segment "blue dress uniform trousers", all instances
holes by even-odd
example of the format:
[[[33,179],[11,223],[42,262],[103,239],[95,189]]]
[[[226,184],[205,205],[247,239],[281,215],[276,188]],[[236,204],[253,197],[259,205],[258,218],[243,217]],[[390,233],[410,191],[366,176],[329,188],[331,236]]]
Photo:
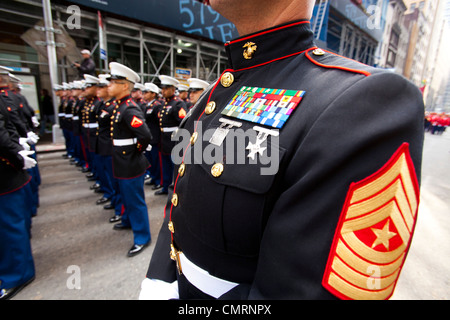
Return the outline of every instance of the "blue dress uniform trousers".
[[[97,183],[101,184],[103,191],[104,189],[101,181],[102,177],[102,165],[101,160],[99,155],[94,152],[88,150],[90,159],[89,166],[89,168],[93,174],[95,178]]]
[[[38,164],[32,168],[27,170],[27,171],[32,178],[30,182],[30,188],[32,193],[31,210],[31,216],[36,216],[37,214],[37,209],[39,206],[39,187],[41,183],[40,171],[39,170]],[[37,162],[36,149],[34,145],[33,145],[29,147],[31,148],[31,150],[36,152],[30,156],[35,159]]]
[[[169,187],[172,183],[173,177],[174,164],[173,162],[170,154],[167,154],[161,153],[161,157],[162,173],[163,175],[161,185],[162,183],[162,190],[167,192]]]
[[[98,176],[100,183],[101,187],[104,192],[104,198],[110,199],[112,201],[116,194],[116,192],[114,189],[112,169],[112,156],[104,156],[98,155],[94,153],[95,161],[96,172]]]
[[[73,150],[71,148],[71,140],[70,131],[64,128],[62,128],[63,136],[64,136],[66,149],[67,155],[72,156],[73,156]]]
[[[84,144],[81,136],[74,135],[73,137],[74,145],[73,143],[74,151],[74,157],[77,162],[83,167],[86,165],[86,158],[84,152]]]
[[[150,163],[151,167],[149,169],[149,174],[152,180],[156,185],[160,185],[161,183],[161,160],[160,155],[159,148],[157,144],[152,144],[152,148],[150,152],[147,151],[145,154]]]
[[[161,173],[162,169],[161,162],[161,156],[159,152],[159,148],[157,144],[152,144],[152,150],[148,151],[145,152],[145,156],[150,164],[150,166],[147,171],[151,178],[153,182],[157,185],[161,184]]]
[[[141,245],[149,243],[151,239],[147,206],[145,202],[144,183],[145,174],[144,174],[135,178],[127,179],[117,179],[122,199],[126,214],[122,216],[122,224],[126,226],[131,226],[134,236],[134,244]]]
[[[115,210],[115,214],[116,216],[120,216],[124,215],[125,209],[123,205],[122,197],[120,193],[120,189],[118,179],[117,179],[113,177],[112,181],[114,190],[115,190],[115,194],[111,200],[111,204],[114,206]]]
[[[70,157],[75,159],[75,139],[72,131],[68,130],[66,130],[66,145],[67,153]]]
[[[31,217],[31,208],[30,204],[32,197],[30,185],[28,184],[12,192],[0,195],[0,289],[9,289],[23,284],[27,282],[35,276],[35,270],[31,247],[29,230]]]

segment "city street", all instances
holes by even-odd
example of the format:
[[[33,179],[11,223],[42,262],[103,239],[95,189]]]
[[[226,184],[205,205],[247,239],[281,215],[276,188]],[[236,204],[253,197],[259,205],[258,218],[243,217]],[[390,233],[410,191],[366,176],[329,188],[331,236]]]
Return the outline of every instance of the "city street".
[[[136,300],[139,295],[141,282],[145,276],[163,218],[163,210],[167,196],[155,196],[150,186],[145,186],[152,238],[151,245],[140,254],[130,258],[126,255],[133,243],[132,230],[115,231],[109,219],[113,214],[113,210],[104,210],[102,205],[94,204],[102,195],[88,189],[94,182],[88,182],[84,174],[62,157],[63,152],[40,153],[38,158],[42,182],[40,189],[40,206],[37,217],[33,218],[32,227],[32,246],[36,270],[36,279],[13,299],[77,300],[81,299],[92,300],[103,299],[120,300],[129,299]],[[74,271],[79,271],[80,288],[74,288],[77,283]]]
[[[138,299],[141,281],[144,279],[162,221],[166,196],[155,196],[150,186],[145,186],[152,236],[152,243],[144,252],[130,259],[125,255],[132,244],[132,234],[130,230],[116,232],[108,221],[112,213],[94,203],[101,196],[88,189],[92,182],[87,181],[84,174],[62,157],[63,152],[39,153],[39,164],[42,180],[40,191],[40,206],[37,217],[33,218],[32,233],[32,245],[36,269],[36,279],[12,299],[19,300],[99,300],[108,299],[115,300]],[[450,131],[441,136],[426,135],[422,176],[421,199],[418,221],[411,249],[392,300],[405,300],[450,299]]]
[[[396,289],[393,299],[450,299],[450,174],[450,133],[448,129],[442,136],[436,136],[426,132],[424,149],[421,190],[421,200],[415,233],[410,251]]]

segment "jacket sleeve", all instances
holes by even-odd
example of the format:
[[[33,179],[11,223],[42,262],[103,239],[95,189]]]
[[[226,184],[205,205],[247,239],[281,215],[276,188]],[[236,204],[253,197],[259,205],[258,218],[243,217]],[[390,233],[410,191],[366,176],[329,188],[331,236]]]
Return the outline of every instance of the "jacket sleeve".
[[[175,262],[171,260],[170,256],[171,234],[168,227],[169,219],[170,214],[166,213],[164,216],[164,220],[159,233],[158,238],[149,266],[146,276],[147,278],[161,280],[170,283],[177,280],[177,271]],[[167,207],[170,211],[170,200],[173,193],[173,187],[169,187],[169,192],[168,201],[165,210]]]
[[[180,100],[171,108],[169,112],[174,119],[179,125],[181,122],[185,117],[187,113],[187,108],[185,102]]]
[[[84,74],[93,74],[95,71],[95,64],[93,60],[91,59],[87,59],[85,64],[84,62],[80,65],[79,70]]]
[[[15,128],[11,126],[11,124],[8,119],[8,115],[4,109],[3,111],[3,106],[0,106],[1,110],[0,111],[0,158],[4,159],[11,163],[16,169],[21,170],[23,166],[23,158],[17,153],[22,150],[23,149],[18,142],[15,137]]]
[[[409,144],[409,149],[417,180],[420,184],[423,138],[423,122],[424,112],[423,99],[418,89],[398,75],[381,72],[360,80],[344,91],[328,106],[316,120],[303,140],[299,142],[288,162],[283,168],[280,195],[274,204],[262,237],[257,269],[253,283],[237,287],[221,298],[240,298],[248,292],[247,299],[317,299],[334,297],[321,284],[324,276],[334,237],[350,186],[374,174],[384,166],[404,143]]]
[[[19,106],[15,105],[13,101],[10,97],[4,96],[0,96],[3,101],[8,111],[9,115],[10,122],[14,125],[20,137],[27,137],[28,128],[27,130],[27,128],[25,119],[24,119]]]
[[[124,115],[124,120],[129,128],[137,138],[138,142],[141,146],[141,150],[145,150],[150,142],[152,136],[149,129],[147,125],[145,125],[145,120],[144,116],[140,107],[136,105],[137,106],[128,107],[125,109],[126,111]]]

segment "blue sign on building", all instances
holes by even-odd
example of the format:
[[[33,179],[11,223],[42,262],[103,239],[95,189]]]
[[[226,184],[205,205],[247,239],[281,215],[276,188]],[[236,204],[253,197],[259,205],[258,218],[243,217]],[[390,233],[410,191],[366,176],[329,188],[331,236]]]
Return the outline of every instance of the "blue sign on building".
[[[124,2],[111,0],[71,0],[71,2],[104,11],[124,16],[138,20],[200,36],[221,42],[225,42],[238,36],[237,30],[233,24],[209,7],[207,7],[194,0],[127,0],[124,6]]]

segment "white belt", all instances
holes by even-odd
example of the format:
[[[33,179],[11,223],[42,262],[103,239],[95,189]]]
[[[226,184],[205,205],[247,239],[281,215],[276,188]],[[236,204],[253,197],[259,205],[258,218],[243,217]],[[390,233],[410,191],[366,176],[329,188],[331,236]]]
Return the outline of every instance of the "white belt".
[[[89,123],[87,124],[83,125],[87,128],[98,128],[98,123]]]
[[[177,130],[179,128],[177,127],[165,127],[161,128],[161,131],[164,132],[173,132]]]
[[[132,145],[137,143],[137,138],[131,138],[127,139],[113,139],[113,145],[116,146],[125,146]]]
[[[79,120],[79,116],[73,116],[73,120]]]
[[[59,113],[58,116],[60,117],[64,117],[67,115],[64,113]]]
[[[178,252],[179,257],[181,266],[182,274],[186,277],[188,281],[200,290],[205,293],[215,298],[218,298],[238,285],[238,283],[236,283],[221,279],[211,275],[206,271],[196,265],[187,258],[182,252]]]
[[[65,114],[65,118],[71,118],[74,116],[71,114]]]

